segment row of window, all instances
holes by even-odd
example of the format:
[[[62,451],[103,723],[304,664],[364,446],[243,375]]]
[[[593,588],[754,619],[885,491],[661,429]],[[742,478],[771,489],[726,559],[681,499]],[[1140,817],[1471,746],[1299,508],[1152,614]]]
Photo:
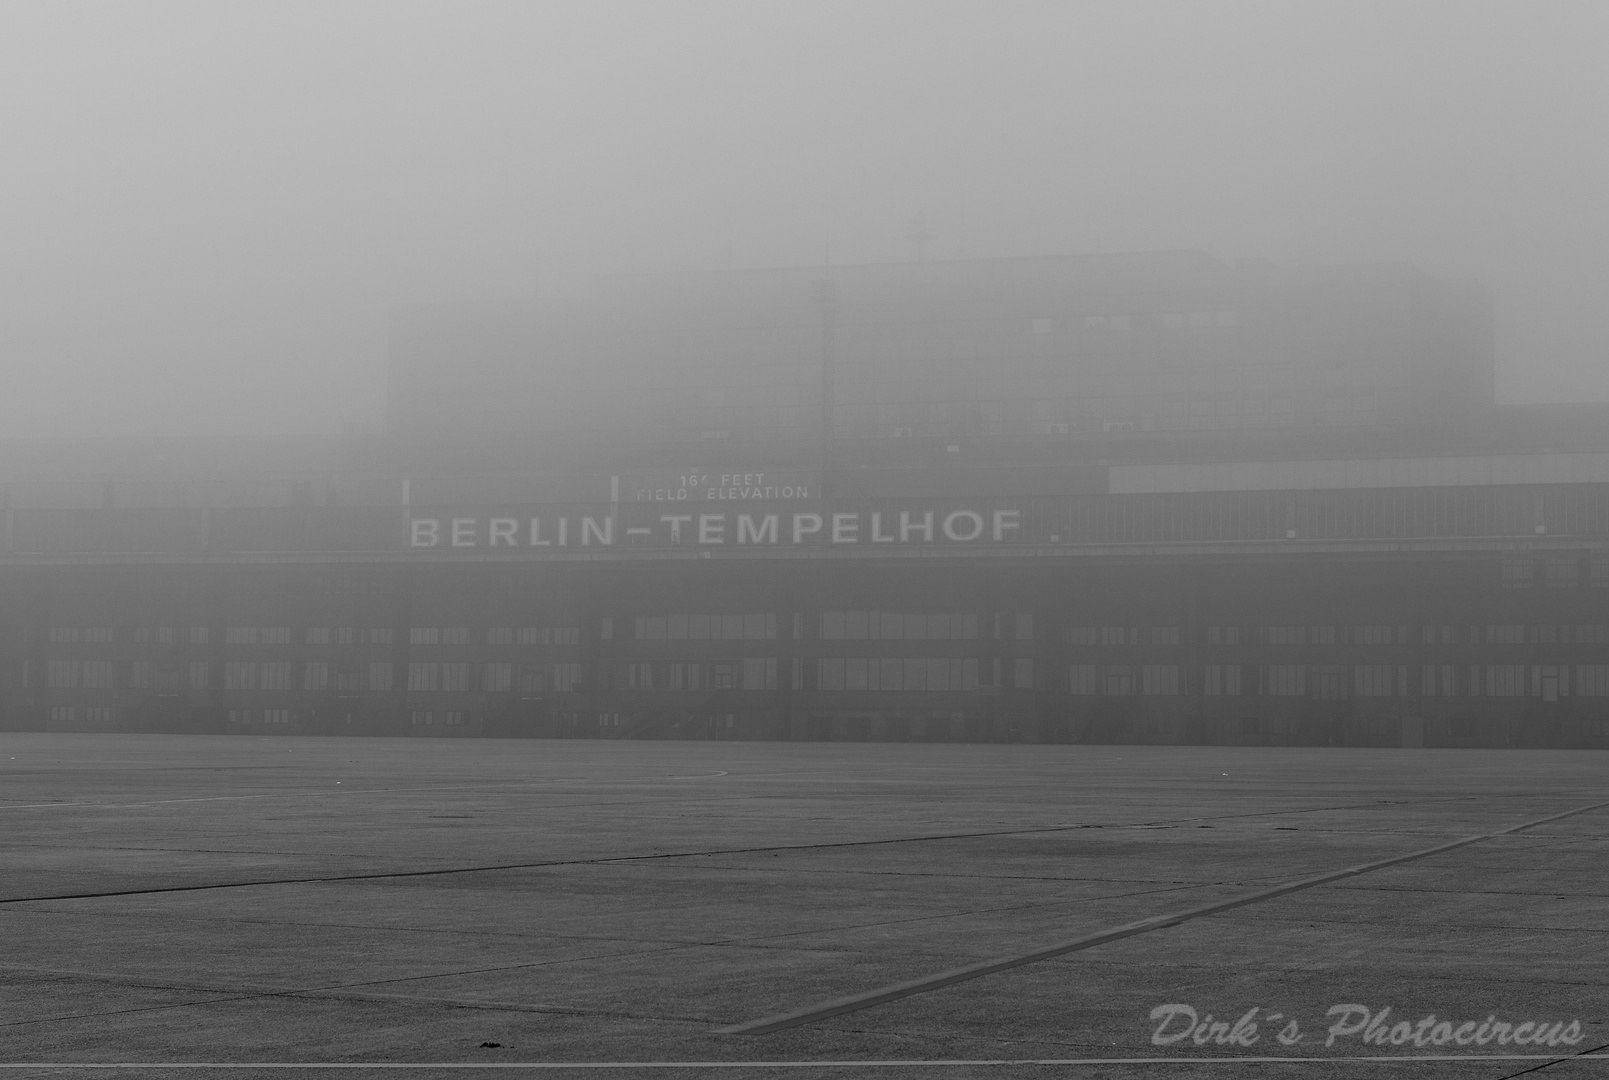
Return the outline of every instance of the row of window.
[[[574,645],[580,642],[580,627],[568,626],[564,627],[508,627],[488,628],[485,633],[485,644],[495,646],[519,645],[523,646],[557,644],[562,645]],[[423,646],[444,645],[471,645],[471,629],[463,627],[412,627],[409,633],[409,645]]]
[[[826,640],[976,640],[979,636],[979,623],[977,614],[949,613],[903,613],[868,611],[833,611],[820,613],[819,637]],[[1032,638],[1032,614],[1021,613],[1015,618],[1019,638]]]
[[[298,666],[288,661],[252,661],[226,661],[223,666],[224,690],[335,691],[341,692],[388,691],[394,687],[392,662],[342,665],[311,661]],[[480,689],[489,692],[507,692],[517,688],[522,692],[570,691],[580,680],[579,663],[528,665],[495,662],[477,666],[481,675]],[[209,665],[204,661],[157,664],[139,660],[129,664],[129,689],[204,690],[209,686]],[[45,685],[52,689],[117,689],[115,661],[106,660],[50,660],[45,667]],[[453,692],[470,690],[472,664],[417,662],[407,665],[408,690]]]
[[[980,634],[977,614],[831,611],[819,613],[819,635],[824,640],[977,640]],[[1337,625],[1207,626],[1201,635],[1207,645],[1267,644],[1272,645],[1406,645],[1415,635],[1412,627],[1401,625]],[[1420,644],[1609,644],[1609,624],[1494,624],[1466,626],[1424,624],[1416,632]],[[728,615],[673,615],[636,617],[634,634],[638,640],[769,640],[778,637],[775,612]],[[1181,626],[1065,626],[1062,640],[1073,645],[1131,646],[1183,644],[1189,634]],[[489,645],[576,645],[581,638],[578,626],[487,628],[484,641]],[[391,644],[391,629],[306,628],[301,639],[309,645]],[[224,641],[231,646],[289,645],[293,631],[286,627],[228,627]],[[208,628],[135,628],[135,642],[207,644]],[[470,645],[471,629],[414,627],[408,632],[411,646]],[[51,643],[113,643],[117,636],[110,627],[51,627],[48,636]],[[1010,630],[1018,641],[1034,638],[1034,614],[1021,611],[997,626],[997,634]]]
[[[1537,562],[1528,558],[1513,558],[1503,560],[1501,575],[1502,584],[1506,587],[1524,587],[1542,583],[1550,586],[1563,587],[1576,585],[1581,576],[1579,561],[1569,558],[1550,558],[1543,561],[1541,575],[1537,573]],[[1588,564],[1591,584],[1598,587],[1609,586],[1609,563],[1599,560],[1595,560]]]
[[[771,640],[777,637],[776,613],[749,613],[716,615],[696,614],[683,614],[652,616],[640,616],[635,619],[635,636],[637,640]]]
[[[85,723],[95,726],[111,726],[116,718],[115,710],[105,706],[89,706],[82,710]],[[69,705],[55,705],[50,708],[49,716],[52,725],[69,725],[78,723],[79,711],[77,707]]]
[[[1295,492],[1203,492],[1120,495],[1092,494],[1071,496],[1059,505],[1047,502],[1026,535],[1034,535],[1034,528],[1051,528],[1053,536],[1068,544],[1179,542],[1222,542],[1244,540],[1511,537],[1543,535],[1597,537],[1609,532],[1609,485],[1554,485],[1544,490],[1517,485],[1430,488],[1320,489]],[[1609,587],[1609,559],[1572,556],[1552,559],[1585,571],[1593,588]],[[1534,566],[1539,558],[1527,557],[1518,562]],[[1500,567],[1492,565],[1494,579]]]
[[[273,725],[290,725],[292,713],[287,709],[267,709],[254,711],[250,709],[229,709],[226,714],[231,725],[250,725],[260,718],[261,723]]]
[[[581,665],[573,662],[518,666],[504,662],[492,662],[479,666],[480,680],[479,690],[490,693],[507,693],[517,688],[524,693],[553,691],[567,692],[575,688],[581,679]],[[472,664],[463,662],[412,662],[407,667],[407,689],[412,692],[466,692],[477,688],[471,685]]]
[[[392,628],[307,627],[298,634],[289,627],[230,626],[223,631],[225,644],[233,646],[288,645],[297,640],[309,645],[391,645],[394,639]],[[488,628],[483,638],[488,645],[572,645],[580,643],[580,630],[574,626]],[[208,644],[210,636],[208,627],[134,627],[130,638],[136,644]],[[48,641],[59,644],[112,643],[119,637],[113,627],[50,627],[47,634]],[[469,645],[473,631],[462,627],[412,627],[407,637],[412,645]]]
[[[695,691],[737,689],[750,690],[774,690],[778,688],[777,662],[776,658],[746,658],[712,663],[691,662],[611,664],[609,684],[616,689]],[[800,689],[801,661],[795,660],[793,667],[793,689]]]
[[[438,714],[432,711],[424,710],[413,710],[410,714],[410,721],[413,726],[433,726],[439,714],[443,726],[463,726],[466,722],[466,715],[463,711],[451,710]]]
[[[1548,665],[1493,664],[1461,666],[1450,665],[1426,666],[1421,673],[1422,693],[1426,696],[1456,696],[1460,689],[1458,679],[1461,669],[1464,679],[1461,692],[1468,696],[1512,697],[1521,696],[1541,697],[1548,700],[1561,696],[1609,697],[1609,664]]]
[[[1184,680],[1181,666],[1172,664],[1134,665],[1111,665],[1075,664],[1068,667],[1068,684],[1070,692],[1075,695],[1129,696],[1137,693],[1150,696],[1168,696],[1184,693]]]
[[[1348,626],[1327,625],[1215,626],[1205,627],[1202,636],[1207,645],[1265,644],[1270,645],[1405,645],[1416,636],[1422,645],[1482,644],[1609,644],[1609,624],[1494,624],[1463,627],[1452,625],[1420,625],[1416,635],[1410,626],[1381,624]],[[1142,644],[1179,645],[1186,636],[1181,626],[1077,626],[1065,628],[1064,641],[1076,645],[1133,646]]]
[[[1325,719],[1306,719],[1294,716],[1277,714],[1271,716],[1241,717],[1236,720],[1220,722],[1219,731],[1228,736],[1251,737],[1298,735],[1315,727],[1322,731],[1329,730],[1329,721]],[[1358,736],[1390,739],[1394,743],[1401,737],[1400,721],[1397,717],[1370,716],[1353,718],[1347,726]],[[1437,734],[1473,735],[1474,722],[1468,718],[1426,718],[1427,731]],[[1145,718],[1143,726],[1154,731],[1152,718]]]
[[[827,691],[966,691],[1001,685],[999,662],[972,658],[828,658],[817,661],[817,689]],[[1011,663],[1010,676],[1015,689],[1030,689],[1033,684],[1033,660],[1020,657]]]
[[[1132,646],[1143,642],[1154,645],[1179,645],[1182,639],[1181,628],[1177,626],[1156,626],[1146,627],[1122,626],[1073,626],[1065,628],[1062,639],[1071,644],[1080,645]],[[1221,628],[1213,627],[1209,640],[1216,638]],[[1228,628],[1233,634],[1238,638],[1237,628]]]
[[[52,688],[70,688],[115,689],[115,662],[110,660],[73,661],[53,660],[48,662],[46,669],[46,685]]]
[[[1549,701],[1563,696],[1609,697],[1609,664],[1537,664],[1423,665],[1418,668],[1417,688],[1410,682],[1414,669],[1407,665],[1367,664],[1345,666],[1275,665],[1204,665],[1201,674],[1201,693],[1208,696],[1262,695],[1336,700],[1348,697],[1406,697],[1416,691],[1424,697],[1482,696],[1495,697],[1540,697]],[[1183,669],[1178,665],[1110,665],[1078,664],[1068,666],[1068,690],[1075,695],[1128,696],[1136,694],[1169,696],[1187,693]]]
[[[1250,694],[1274,696],[1365,697],[1410,695],[1410,665],[1204,664],[1200,692],[1208,696]],[[1438,664],[1418,667],[1417,692],[1424,696],[1609,696],[1609,664]],[[827,658],[816,661],[816,688],[823,690],[968,691],[1001,684],[999,660],[900,657],[896,658]],[[417,662],[408,664],[406,689],[416,692],[569,692],[581,681],[581,664],[516,665],[509,663]],[[310,661],[298,667],[287,661],[227,661],[222,670],[225,691],[391,691],[394,667],[389,661],[347,666]],[[716,662],[617,662],[611,666],[613,688],[674,690],[777,689],[775,657]],[[1182,664],[1074,664],[1068,666],[1068,690],[1074,695],[1179,695],[1189,692]],[[208,686],[208,664],[199,661],[154,666],[142,661],[130,664],[130,689],[203,690]],[[115,662],[52,660],[46,665],[46,686],[52,689],[116,689]],[[1008,660],[1011,685],[1021,690],[1033,686],[1033,660]],[[793,686],[800,690],[801,660],[795,660]]]
[[[115,640],[114,628],[106,627],[51,627],[48,632],[48,640],[53,643],[109,643]]]
[[[77,725],[80,714],[89,726],[112,727],[117,715],[116,709],[103,706],[78,707],[70,705],[54,705],[49,710],[50,722],[56,726]],[[226,714],[231,725],[248,726],[260,720],[262,724],[290,726],[293,714],[289,709],[229,709]],[[946,733],[960,739],[965,727],[964,717],[957,715],[952,718],[912,718],[910,722],[912,736]],[[1242,718],[1240,725],[1242,735],[1287,735],[1297,722],[1285,716]],[[1182,733],[1183,725],[1177,716],[1135,717],[1127,726],[1137,733],[1176,736]],[[438,716],[442,726],[464,726],[468,715],[460,710],[443,711],[411,710],[410,723],[416,727],[435,726]],[[1470,718],[1430,718],[1429,724],[1433,734],[1472,738],[1477,733],[1475,721]],[[1386,727],[1391,721],[1376,717],[1357,720],[1361,734],[1396,737],[1396,729]],[[1582,735],[1593,738],[1609,738],[1609,718],[1595,717],[1582,719]],[[620,713],[599,713],[599,727],[622,727],[624,719]],[[734,717],[729,714],[719,718],[725,728],[734,727]]]
[[[979,639],[979,618],[977,614],[861,611],[828,611],[819,614],[819,637],[826,640],[975,640]],[[773,639],[777,636],[775,613],[711,616],[689,615],[648,616],[636,617],[635,628],[637,640],[744,640]],[[1017,613],[1009,625],[1019,641],[1033,638],[1033,614]]]

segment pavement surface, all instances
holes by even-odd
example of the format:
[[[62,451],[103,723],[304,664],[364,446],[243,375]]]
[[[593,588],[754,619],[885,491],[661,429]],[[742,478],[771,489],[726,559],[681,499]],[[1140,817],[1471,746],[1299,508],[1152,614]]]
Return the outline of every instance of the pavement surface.
[[[1609,801],[1609,755],[1589,752],[99,736],[2,733],[0,749],[0,1076],[216,1075],[233,1077],[463,1075],[527,1063],[640,1063],[638,1068],[530,1070],[531,1075],[783,1077],[1484,1077],[1609,1078],[1609,1057],[1567,1059],[1609,1041],[1609,807],[767,1035],[718,1034],[718,1029],[1052,944]],[[1533,1047],[1491,1038],[1493,1023],[1541,1022],[1577,1040]],[[1487,1044],[1432,1043],[1438,1020],[1475,1037],[1486,1022]],[[1367,1020],[1385,1036],[1406,1019],[1408,1042],[1364,1043]],[[1240,1037],[1189,1024],[1242,1018]],[[1153,1010],[1170,1004],[1174,1014],[1158,1046]]]

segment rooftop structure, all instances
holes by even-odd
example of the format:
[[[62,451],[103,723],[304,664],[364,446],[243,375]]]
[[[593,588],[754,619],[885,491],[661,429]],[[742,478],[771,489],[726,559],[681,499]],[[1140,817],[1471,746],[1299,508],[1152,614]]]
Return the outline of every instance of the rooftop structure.
[[[1491,300],[1470,282],[1444,282],[1396,265],[1280,268],[1261,263],[1226,264],[1201,253],[1181,252],[630,277],[605,280],[590,299],[540,313],[419,313],[398,327],[389,417],[393,434],[438,439],[489,438],[559,445],[692,449],[719,441],[782,457],[827,437],[840,443],[892,440],[1054,441],[1071,448],[1112,435],[1458,425],[1494,406]]]

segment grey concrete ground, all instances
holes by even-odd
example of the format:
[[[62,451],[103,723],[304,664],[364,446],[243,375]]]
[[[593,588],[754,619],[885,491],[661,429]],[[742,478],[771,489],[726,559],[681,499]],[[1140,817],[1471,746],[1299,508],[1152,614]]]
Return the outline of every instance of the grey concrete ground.
[[[717,1035],[713,1029],[1459,838],[1609,799],[1609,755],[1588,753],[1023,746],[184,738],[0,734],[0,1062],[427,1062],[1186,1058],[1198,1064],[879,1068],[543,1074],[667,1076],[1506,1077],[1541,1062],[1360,1063],[1355,1054],[1569,1053],[1529,1047],[1363,1048],[1355,1036],[1324,1046],[1330,1006],[1354,1002],[1404,1019],[1581,1021],[1580,1050],[1609,1042],[1609,809],[773,1035]],[[1169,1002],[1231,1020],[1254,1007],[1282,1015],[1251,1047],[1152,1046],[1150,1010]],[[1326,1064],[1212,1064],[1228,1054],[1319,1056]],[[1550,1065],[1545,1077],[1609,1077],[1609,1059]],[[1305,1039],[1286,1048],[1273,1033],[1294,1017]]]

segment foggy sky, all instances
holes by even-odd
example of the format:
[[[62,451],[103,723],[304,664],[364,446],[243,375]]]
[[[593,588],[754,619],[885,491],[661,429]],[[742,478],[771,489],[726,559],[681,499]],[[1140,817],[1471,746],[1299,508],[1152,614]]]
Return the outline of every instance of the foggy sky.
[[[1499,396],[1510,401],[1609,399],[1609,63],[1609,3],[1351,2],[1009,3],[998,0],[490,3],[83,3],[4,1],[0,27],[0,436],[332,432],[379,427],[387,318],[396,303],[509,300],[581,292],[598,271],[677,270],[912,259],[911,216],[926,213],[932,258],[1198,247],[1225,258],[1411,261],[1434,273],[1482,278],[1498,297]]]

